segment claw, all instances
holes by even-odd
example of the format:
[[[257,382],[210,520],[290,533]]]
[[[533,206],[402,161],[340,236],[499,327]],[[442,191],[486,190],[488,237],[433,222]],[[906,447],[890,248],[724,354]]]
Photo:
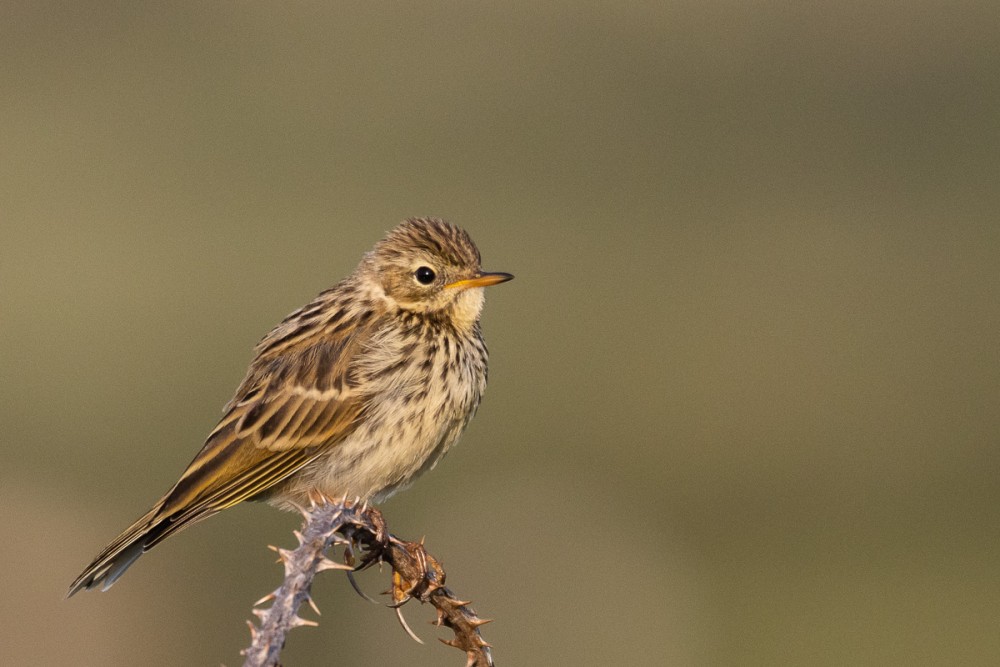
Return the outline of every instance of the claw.
[[[347,571],[346,573],[349,581],[356,593],[364,599],[374,604],[379,604],[379,602],[372,598],[362,591],[356,580],[353,575],[353,571]]]
[[[406,603],[410,600],[413,599],[411,595],[405,593],[405,597],[398,601],[391,603],[387,604],[387,607],[394,609],[399,609]]]
[[[344,545],[344,559],[345,563],[349,565],[353,568],[355,561],[353,546],[349,540],[348,544]]]
[[[410,584],[404,580],[398,572],[394,571],[392,578],[392,587],[391,592],[394,602],[391,606],[400,606],[413,597],[413,593],[419,583]]]
[[[424,643],[412,630],[407,624],[403,615],[400,607],[396,605],[395,609],[397,617],[400,623],[404,630],[412,639],[418,643],[423,645]]]
[[[360,562],[353,568],[357,571],[361,571],[367,569],[377,562],[381,565],[381,553],[376,550],[364,552]]]

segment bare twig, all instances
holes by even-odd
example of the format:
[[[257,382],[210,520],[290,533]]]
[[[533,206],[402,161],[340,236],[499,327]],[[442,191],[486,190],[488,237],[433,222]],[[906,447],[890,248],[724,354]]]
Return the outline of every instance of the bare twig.
[[[465,651],[467,659],[466,667],[494,667],[490,647],[482,638],[479,628],[490,621],[478,617],[465,601],[460,600],[444,585],[445,573],[436,559],[427,553],[422,543],[403,541],[389,534],[380,512],[376,509],[318,496],[308,509],[301,509],[305,522],[302,531],[295,531],[300,546],[292,550],[274,548],[285,567],[285,579],[280,587],[257,602],[255,606],[274,600],[271,607],[252,611],[261,621],[259,628],[249,621],[252,639],[250,647],[244,650],[244,667],[279,667],[278,659],[288,631],[295,627],[319,623],[298,617],[298,608],[307,601],[318,615],[318,610],[310,595],[312,580],[317,573],[328,569],[361,570],[381,561],[392,567],[392,603],[405,630],[416,639],[398,609],[412,598],[433,605],[437,611],[436,625],[451,628],[455,637],[441,642]],[[327,550],[338,545],[344,546],[345,564],[337,563],[326,556]],[[360,562],[355,559],[355,547],[362,550]]]

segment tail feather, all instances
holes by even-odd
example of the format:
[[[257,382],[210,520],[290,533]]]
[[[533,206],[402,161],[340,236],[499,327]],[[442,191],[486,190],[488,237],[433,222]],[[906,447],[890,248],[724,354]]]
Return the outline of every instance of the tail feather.
[[[160,507],[155,507],[145,515],[136,521],[105,548],[84,570],[71,585],[67,597],[70,597],[81,590],[90,589],[101,586],[103,591],[108,589],[124,572],[133,563],[144,553],[147,538],[153,533],[160,522],[156,519]]]
[[[104,591],[111,587],[139,557],[168,535],[205,516],[189,517],[163,516],[159,504],[124,531],[91,562],[70,586],[67,597],[71,597],[81,590],[88,590],[99,587]]]
[[[143,554],[174,533],[242,501],[256,498],[322,455],[326,450],[322,446],[296,447],[275,451],[250,445],[236,439],[232,429],[221,429],[211,436],[202,450],[172,489],[148,512],[124,531],[102,551],[71,585],[67,597],[82,590],[100,587],[106,591]],[[226,427],[232,423],[232,419],[221,424]]]
[[[93,580],[87,587],[88,588],[101,584],[101,591],[107,591],[117,580],[144,552],[144,544],[140,541],[136,541],[127,545],[109,564],[109,566],[105,573],[98,579]]]

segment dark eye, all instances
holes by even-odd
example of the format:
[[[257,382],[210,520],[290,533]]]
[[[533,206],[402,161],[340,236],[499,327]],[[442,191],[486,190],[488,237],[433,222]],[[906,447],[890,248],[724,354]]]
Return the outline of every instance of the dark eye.
[[[414,273],[415,278],[420,284],[429,285],[434,282],[436,275],[434,271],[429,267],[425,266],[420,266]]]

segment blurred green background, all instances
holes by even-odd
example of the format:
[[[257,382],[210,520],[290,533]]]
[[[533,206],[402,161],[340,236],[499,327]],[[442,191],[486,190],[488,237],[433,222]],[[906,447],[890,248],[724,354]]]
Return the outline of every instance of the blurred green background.
[[[8,665],[239,665],[251,603],[281,580],[267,544],[291,545],[298,518],[256,505],[235,507],[145,556],[111,592],[62,599],[69,583],[94,554],[170,486],[201,444],[241,377],[257,339],[283,316],[349,272],[374,241],[405,216],[439,214],[470,229],[489,269],[514,272],[518,280],[490,291],[483,325],[492,351],[490,391],[463,442],[433,473],[383,507],[394,533],[426,542],[448,571],[450,585],[496,623],[484,629],[500,665],[699,665],[996,664],[1000,659],[1000,346],[1000,21],[995,2],[829,3],[567,2],[455,3],[4,3],[0,18],[0,420],[5,444],[0,450],[0,633]],[[285,664],[462,665],[453,648],[411,643],[387,610],[364,603],[331,573],[315,586],[322,625],[290,634]],[[418,633],[432,640],[431,610],[410,605],[405,612]],[[378,576],[363,579],[372,593],[387,586]]]

